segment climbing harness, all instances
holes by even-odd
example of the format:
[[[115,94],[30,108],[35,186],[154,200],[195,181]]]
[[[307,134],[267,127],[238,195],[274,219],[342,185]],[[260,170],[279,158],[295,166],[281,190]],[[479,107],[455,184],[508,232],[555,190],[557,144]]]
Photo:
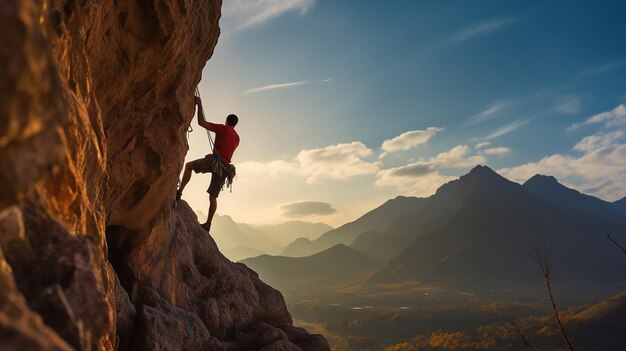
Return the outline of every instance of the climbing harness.
[[[222,160],[220,156],[215,149],[215,145],[210,131],[207,128],[206,131],[208,137],[210,149],[212,150],[212,154],[204,157],[209,159],[211,172],[221,177],[226,177],[225,185],[229,189],[232,194],[232,186],[234,179],[236,175],[236,167],[231,163],[227,163]],[[201,99],[200,92],[196,86],[195,96]],[[198,105],[201,110],[203,116],[205,116],[202,104]]]

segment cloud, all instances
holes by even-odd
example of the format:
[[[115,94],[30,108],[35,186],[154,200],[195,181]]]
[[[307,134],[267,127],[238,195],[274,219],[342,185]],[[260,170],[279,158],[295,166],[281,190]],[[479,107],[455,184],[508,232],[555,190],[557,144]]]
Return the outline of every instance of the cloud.
[[[439,170],[449,168],[468,168],[480,164],[485,163],[485,158],[480,155],[468,155],[470,148],[466,145],[459,145],[446,152],[443,152],[431,158],[423,158],[411,163],[397,167],[380,170],[377,175],[376,186],[392,186],[404,192],[420,196],[427,196],[433,194],[439,186],[440,186],[456,177],[441,175]]]
[[[504,18],[502,19],[497,19],[473,24],[462,29],[453,35],[447,42],[448,45],[456,45],[476,37],[488,34],[494,32],[507,26],[515,22],[515,19],[508,19]]]
[[[622,60],[617,60],[609,62],[593,67],[582,72],[575,77],[578,79],[586,79],[591,77],[609,72],[622,67],[626,66],[626,59],[620,59]]]
[[[459,145],[446,152],[440,153],[435,157],[430,159],[430,162],[435,166],[441,168],[463,168],[476,166],[476,165],[485,163],[485,157],[478,155],[468,156],[468,151],[471,149],[466,145]]]
[[[553,103],[552,107],[552,111],[558,114],[568,115],[572,115],[580,112],[582,107],[582,103],[580,95],[574,94],[568,94],[553,99],[554,103]]]
[[[381,162],[370,162],[365,159],[373,155],[373,151],[360,142],[355,142],[331,145],[321,148],[301,150],[296,157],[291,160],[275,160],[267,162],[257,162],[251,161],[240,163],[238,167],[238,173],[242,175],[265,174],[271,177],[278,177],[290,175],[305,177],[308,183],[314,183],[324,179],[344,180],[354,177],[377,173],[381,166]]]
[[[493,147],[495,148],[490,148],[486,149],[483,151],[482,152],[487,155],[498,155],[505,154],[511,152],[511,149],[506,147]]]
[[[529,122],[530,122],[531,119],[521,120],[523,119],[519,119],[515,121],[503,127],[502,127],[488,135],[479,139],[486,140],[491,140],[507,134],[513,131]]]
[[[381,166],[380,162],[369,162],[364,159],[372,155],[373,151],[360,142],[356,141],[350,143],[338,144],[316,149],[303,150],[297,155],[296,159],[299,165],[301,174],[307,177],[307,182],[312,183],[322,179],[347,179],[352,177],[376,173]]]
[[[609,133],[600,133],[593,135],[585,137],[575,145],[573,149],[577,151],[586,152],[592,152],[595,150],[599,150],[611,148],[616,147],[624,135],[624,131],[616,131]]]
[[[476,144],[474,148],[476,150],[480,149],[491,144],[490,142],[481,142],[477,144]]]
[[[287,217],[293,218],[310,216],[315,215],[321,216],[334,214],[338,211],[328,203],[324,202],[312,201],[300,201],[296,202],[285,204],[279,206],[282,216]]]
[[[626,195],[626,143],[623,130],[606,133],[602,132],[583,138],[573,148],[574,154],[555,154],[545,157],[537,162],[530,162],[516,167],[500,169],[498,172],[509,179],[522,182],[536,174],[546,174],[554,176],[566,184],[583,192],[588,193],[610,200],[616,200]]]
[[[313,82],[306,80],[305,81],[301,81],[285,83],[274,84],[250,89],[244,92],[244,94],[263,92],[280,89],[286,89],[298,87],[310,84]]]
[[[284,89],[289,89],[316,83],[327,83],[332,81],[332,79],[328,78],[320,81],[314,81],[308,80],[293,82],[273,84],[255,88],[250,89],[242,93],[245,94],[264,92],[273,90]]]
[[[432,165],[427,163],[421,162],[416,162],[410,164],[390,169],[389,176],[400,177],[418,177],[423,176],[429,174],[433,172]]]
[[[222,26],[228,29],[241,30],[261,25],[286,13],[293,12],[297,13],[301,16],[307,13],[315,4],[315,0],[259,0],[255,1],[251,0],[228,0],[223,2],[222,11]]]
[[[572,131],[578,129],[582,126],[596,124],[604,124],[604,127],[608,128],[621,126],[626,124],[626,107],[624,104],[620,104],[612,110],[599,113],[590,117],[582,123],[574,124],[567,128],[567,131]]]
[[[405,194],[425,197],[434,194],[440,186],[456,178],[456,177],[441,175],[437,170],[429,170],[428,172],[422,173],[426,169],[424,165],[418,163],[414,163],[403,166],[382,170],[379,173],[375,185],[381,187],[393,187]]]
[[[466,126],[472,126],[483,122],[494,117],[499,112],[511,106],[511,102],[507,100],[501,101],[496,101],[492,103],[484,110],[469,118],[466,123]]]
[[[381,158],[390,153],[408,150],[418,145],[427,143],[434,135],[443,130],[442,128],[430,127],[425,130],[419,130],[409,131],[391,139],[388,139],[383,142],[381,148],[384,151]]]

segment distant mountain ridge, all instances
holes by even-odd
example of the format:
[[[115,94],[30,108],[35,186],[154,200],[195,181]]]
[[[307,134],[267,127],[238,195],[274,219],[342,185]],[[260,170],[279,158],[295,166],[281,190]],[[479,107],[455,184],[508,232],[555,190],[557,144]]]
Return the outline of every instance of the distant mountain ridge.
[[[286,246],[293,241],[299,238],[317,239],[320,235],[334,229],[331,226],[323,223],[314,223],[297,220],[293,220],[278,224],[268,225],[239,224],[239,228],[246,233],[252,233],[261,232],[272,237],[276,244],[282,246]]]
[[[622,214],[619,204],[608,202],[567,187],[559,183],[553,176],[535,175],[525,182],[523,186],[537,196],[546,202],[554,206],[566,214],[572,217],[582,217],[589,220],[601,218],[603,223],[608,225],[604,228],[594,228],[597,230],[602,230],[610,232],[621,228],[626,220],[626,215]]]
[[[570,281],[625,281],[626,272],[619,264],[623,259],[604,238],[605,230],[611,229],[617,232],[626,232],[626,221],[620,221],[621,216],[611,208],[611,204],[565,187],[550,177],[534,177],[524,186],[511,182],[485,166],[478,166],[467,174],[442,186],[422,208],[404,216],[391,223],[388,230],[397,235],[414,235],[414,241],[384,267],[370,277],[370,283],[410,280],[433,282],[488,284],[510,282],[525,283],[539,278],[536,267],[530,257],[534,246],[545,252],[551,247],[555,268],[562,279]]]
[[[537,175],[522,185],[510,181],[485,166],[477,166],[467,174],[440,187],[435,194],[427,198],[397,198],[389,201],[358,219],[325,234],[316,240],[300,239],[287,247],[297,253],[304,254],[337,242],[387,263],[366,275],[365,284],[396,283],[407,281],[464,286],[508,286],[512,283],[519,284],[540,283],[541,277],[531,257],[536,247],[543,255],[551,252],[554,268],[562,281],[574,283],[607,282],[626,282],[626,272],[619,252],[606,240],[605,233],[609,231],[619,235],[620,240],[626,241],[626,220],[620,211],[621,200],[611,203],[563,186],[553,177]],[[294,265],[300,258],[288,261]]]
[[[257,256],[263,254],[277,254],[281,252],[287,244],[296,238],[303,237],[309,237],[316,238],[333,227],[322,223],[312,223],[301,221],[290,221],[283,223],[272,225],[253,225],[235,222],[230,216],[224,215],[216,215],[213,220],[211,234],[225,256],[234,261],[240,260],[244,258]],[[200,211],[195,212],[201,222],[207,216]]]
[[[346,246],[341,243],[328,249],[310,256],[298,258],[279,256],[262,255],[240,261],[257,272],[261,278],[281,288],[292,285],[309,284],[318,284],[341,283],[354,280],[360,275],[368,272],[380,266],[380,262],[371,257]]]
[[[301,238],[290,245],[291,249],[302,248],[301,254],[337,242],[341,242],[317,253],[303,257],[262,256],[242,261],[261,274],[263,278],[281,287],[294,282],[302,283],[325,280],[347,284],[396,284],[409,281],[422,283],[463,287],[480,287],[541,286],[542,277],[532,257],[536,252],[551,257],[552,267],[561,282],[574,285],[603,284],[607,286],[626,285],[626,268],[623,255],[605,237],[605,232],[612,232],[620,242],[626,242],[626,220],[620,211],[621,202],[607,202],[566,187],[552,177],[538,175],[531,178],[523,185],[509,181],[486,166],[476,166],[469,173],[441,186],[434,195],[427,198],[401,197],[388,201],[355,221],[326,233],[316,240]],[[337,272],[345,269],[350,273],[342,276]]]
[[[384,231],[389,223],[402,214],[413,211],[423,205],[423,198],[399,196],[394,199],[386,201],[385,203],[375,209],[370,211],[356,220],[341,226],[325,233],[316,240],[299,240],[288,245],[282,253],[283,256],[297,257],[307,256],[326,249],[338,244],[350,245],[358,236],[365,232],[373,230]]]

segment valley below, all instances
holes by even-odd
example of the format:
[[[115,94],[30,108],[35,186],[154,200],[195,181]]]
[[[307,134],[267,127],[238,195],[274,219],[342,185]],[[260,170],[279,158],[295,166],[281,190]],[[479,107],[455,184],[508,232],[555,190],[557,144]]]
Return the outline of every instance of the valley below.
[[[512,289],[484,290],[479,289],[457,290],[409,283],[401,285],[362,289],[355,287],[307,287],[281,289],[296,324],[305,328],[310,332],[325,335],[333,350],[512,350],[524,349],[520,331],[510,321],[514,321],[531,344],[542,349],[555,350],[561,349],[562,341],[554,319],[548,298],[542,290],[542,286]],[[579,349],[592,350],[593,345],[582,339],[594,325],[576,322],[577,315],[591,308],[606,297],[593,297],[591,291],[584,297],[567,295],[569,287],[557,286],[559,308],[570,332],[580,334]],[[614,340],[604,345],[609,349],[618,350],[624,341],[618,330],[606,337]],[[601,287],[604,292],[611,290],[620,291],[626,289],[626,285]],[[617,296],[621,303],[625,303],[626,295]]]

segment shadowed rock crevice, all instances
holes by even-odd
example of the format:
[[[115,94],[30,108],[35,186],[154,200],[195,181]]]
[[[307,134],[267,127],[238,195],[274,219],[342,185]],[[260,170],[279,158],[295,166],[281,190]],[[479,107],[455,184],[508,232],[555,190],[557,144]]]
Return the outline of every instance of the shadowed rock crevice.
[[[127,294],[132,294],[132,290],[135,280],[133,273],[129,266],[127,264],[127,254],[132,246],[133,237],[133,233],[129,233],[125,227],[121,226],[108,226],[106,229],[106,234],[108,253],[108,260],[111,264],[116,274],[120,284]]]

